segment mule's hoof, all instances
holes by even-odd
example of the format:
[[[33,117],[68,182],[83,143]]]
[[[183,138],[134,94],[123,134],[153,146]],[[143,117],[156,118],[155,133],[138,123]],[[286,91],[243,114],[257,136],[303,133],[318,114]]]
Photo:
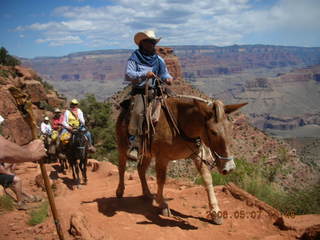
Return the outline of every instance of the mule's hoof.
[[[223,218],[221,217],[215,217],[217,218],[213,219],[213,223],[216,225],[222,225],[223,223]]]
[[[143,196],[143,199],[148,200],[153,200],[155,196],[153,194],[149,193],[147,194],[143,194],[142,198]]]
[[[171,213],[170,209],[168,207],[163,209],[162,210],[162,215],[166,217],[171,217],[172,216]]]
[[[124,190],[118,189],[117,188],[116,194],[117,198],[122,198],[123,196]]]

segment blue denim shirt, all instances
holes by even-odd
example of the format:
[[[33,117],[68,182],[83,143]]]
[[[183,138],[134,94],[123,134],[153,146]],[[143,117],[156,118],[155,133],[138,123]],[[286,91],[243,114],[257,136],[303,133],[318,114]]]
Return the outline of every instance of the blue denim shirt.
[[[138,83],[136,87],[140,88],[144,87],[144,86],[146,82],[146,76],[147,72],[152,72],[152,67],[136,63],[135,61],[129,60],[128,59],[127,68],[126,66],[125,80],[131,82],[133,81],[131,80],[138,80],[139,83]],[[161,79],[164,80],[172,77],[169,73],[167,68],[166,66],[164,71],[159,73]],[[155,86],[155,80],[152,80],[151,84],[149,81],[149,83],[151,87]],[[160,60],[161,61],[165,64],[164,59],[159,56],[158,56]]]

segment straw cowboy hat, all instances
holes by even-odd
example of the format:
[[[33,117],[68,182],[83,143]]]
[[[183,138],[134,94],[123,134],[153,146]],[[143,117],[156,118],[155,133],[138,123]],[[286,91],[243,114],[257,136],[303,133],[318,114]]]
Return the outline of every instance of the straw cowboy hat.
[[[78,100],[76,99],[72,99],[70,103],[70,104],[77,105],[79,104]]]
[[[139,45],[142,40],[149,39],[155,40],[157,44],[159,42],[161,38],[157,38],[155,35],[155,32],[152,30],[147,30],[145,31],[136,33],[134,37],[135,44],[136,43],[139,47]]]

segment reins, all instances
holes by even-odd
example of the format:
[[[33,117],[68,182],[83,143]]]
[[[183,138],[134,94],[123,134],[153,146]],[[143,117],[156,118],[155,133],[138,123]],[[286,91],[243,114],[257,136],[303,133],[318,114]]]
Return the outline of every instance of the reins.
[[[199,155],[201,146],[202,145],[200,137],[192,138],[187,136],[182,129],[179,129],[178,125],[166,102],[164,98],[164,95],[161,84],[160,85],[161,81],[159,77],[155,77],[158,84],[159,90],[160,88],[160,93],[162,97],[164,108],[177,134],[185,140],[185,141],[190,142],[196,145],[196,149],[194,152],[194,148],[187,144],[187,146],[193,153],[187,158],[191,158],[194,159],[193,155],[194,156],[199,159],[211,169],[213,169],[216,165],[215,158],[214,160],[210,162]],[[212,105],[213,103],[212,101],[208,101],[204,99],[201,98],[188,95],[175,95],[171,97],[185,98],[194,99],[205,102],[209,105]]]

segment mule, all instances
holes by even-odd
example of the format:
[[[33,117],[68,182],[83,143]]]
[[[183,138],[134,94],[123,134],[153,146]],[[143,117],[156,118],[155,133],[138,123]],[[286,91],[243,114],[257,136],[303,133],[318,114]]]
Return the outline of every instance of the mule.
[[[190,158],[192,158],[199,172],[203,176],[209,202],[210,215],[215,224],[222,224],[222,218],[218,213],[220,209],[214,193],[211,174],[205,162],[214,157],[218,171],[222,174],[227,174],[236,168],[230,150],[232,131],[232,123],[228,115],[247,104],[245,103],[241,104],[225,105],[220,101],[216,100],[211,102],[206,100],[194,97],[169,97],[164,100],[175,120],[175,124],[172,123],[168,116],[168,112],[161,108],[159,120],[155,128],[155,134],[153,135],[149,154],[145,152],[143,160],[138,163],[138,171],[142,189],[143,196],[149,198],[153,197],[148,186],[145,175],[151,161],[154,160],[155,164],[157,183],[157,193],[155,199],[163,213],[166,217],[171,215],[169,207],[164,198],[163,191],[166,178],[166,172],[169,161]],[[128,146],[128,123],[129,109],[122,109],[116,123],[116,130],[119,155],[119,162],[118,166],[119,176],[119,183],[116,192],[117,197],[122,197],[125,189],[124,180],[124,176],[127,158],[126,153]],[[201,152],[207,149],[204,147],[199,149],[198,141],[202,142],[200,146],[207,146],[209,153],[205,157],[201,156]],[[180,134],[177,134],[173,129],[174,124],[178,127]]]
[[[83,127],[81,127],[81,128],[73,130],[71,136],[70,142],[65,147],[65,151],[70,168],[71,166],[72,171],[73,179],[75,182],[77,187],[79,188],[81,183],[80,178],[80,177],[79,173],[81,169],[81,172],[83,180],[83,184],[86,185],[88,181],[87,176],[87,164],[88,144],[88,140],[85,134],[87,130]]]

